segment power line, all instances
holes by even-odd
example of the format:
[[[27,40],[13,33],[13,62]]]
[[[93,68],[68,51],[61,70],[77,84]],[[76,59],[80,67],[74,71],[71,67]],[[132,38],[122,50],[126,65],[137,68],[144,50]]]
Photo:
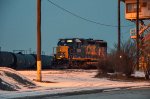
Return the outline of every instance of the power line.
[[[105,24],[98,22],[94,21],[80,16],[62,7],[55,3],[50,0],[48,0],[48,2],[60,9],[76,17],[86,21],[92,23],[103,26],[112,27],[119,27],[116,25]],[[123,27],[129,27],[134,25],[129,25],[127,26],[120,26]]]

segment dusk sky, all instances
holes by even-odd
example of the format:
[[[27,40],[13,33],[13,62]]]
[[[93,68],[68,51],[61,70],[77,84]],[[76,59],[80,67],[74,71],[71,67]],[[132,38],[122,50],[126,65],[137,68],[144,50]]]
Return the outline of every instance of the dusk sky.
[[[98,24],[87,21],[80,18],[72,15],[59,8],[52,4],[47,0],[41,0],[42,4],[42,28],[41,32],[42,36],[42,51],[49,55],[52,54],[53,47],[56,47],[57,43],[60,38],[86,38],[101,39],[107,41],[108,45],[108,50],[113,47],[114,43],[117,43],[117,27],[111,27],[113,26],[117,26],[117,1],[119,0],[49,0],[60,6],[77,15],[81,17],[98,23]],[[25,50],[29,50],[31,47],[32,51],[36,51],[36,32],[37,28],[36,15],[37,10],[36,7],[37,0],[0,0],[0,46],[2,51]],[[128,27],[124,27],[120,28],[122,29],[121,34],[122,36],[121,41],[129,39],[129,35],[130,28],[134,28],[130,25],[134,24],[124,19],[124,5],[125,4],[121,3],[121,21],[122,21],[121,25],[124,26],[130,26]],[[110,25],[112,26],[104,26],[99,24],[103,24]]]

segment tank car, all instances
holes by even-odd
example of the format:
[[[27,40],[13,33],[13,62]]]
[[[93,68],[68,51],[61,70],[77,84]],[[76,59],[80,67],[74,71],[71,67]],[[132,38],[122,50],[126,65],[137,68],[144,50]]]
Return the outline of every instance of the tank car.
[[[42,69],[48,69],[52,68],[51,64],[52,66],[53,56],[43,55],[42,55],[41,55]],[[35,63],[34,68],[36,68],[36,63],[37,55],[35,54],[31,54],[34,58],[35,59]]]
[[[47,69],[51,68],[51,64],[53,59],[52,56],[45,55],[41,55],[42,65],[42,69]]]
[[[0,51],[0,66],[10,67],[11,68],[15,68],[16,59],[13,57],[15,57],[13,53],[4,51]]]
[[[15,54],[17,62],[16,60],[16,69],[34,69],[35,67],[35,61],[36,63],[34,56],[33,56],[29,54]]]

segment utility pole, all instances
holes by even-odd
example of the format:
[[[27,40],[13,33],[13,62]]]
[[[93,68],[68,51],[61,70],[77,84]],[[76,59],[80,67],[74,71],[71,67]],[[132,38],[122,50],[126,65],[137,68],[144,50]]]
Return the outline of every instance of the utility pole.
[[[118,0],[118,51],[120,55],[120,49],[121,37],[121,26],[120,13],[120,0]]]
[[[42,81],[41,68],[41,0],[37,0],[37,81],[41,82]]]
[[[137,8],[136,12],[137,10],[136,14],[137,12],[136,17],[136,30],[137,40],[136,38],[137,46],[137,64],[136,62],[137,66],[137,70],[139,70],[139,50],[140,52],[139,43],[139,0],[137,0]]]

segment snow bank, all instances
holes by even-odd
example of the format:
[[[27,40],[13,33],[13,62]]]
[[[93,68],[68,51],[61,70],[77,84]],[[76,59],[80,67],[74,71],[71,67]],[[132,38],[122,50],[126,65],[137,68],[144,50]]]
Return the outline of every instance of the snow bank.
[[[28,89],[36,87],[36,84],[29,79],[28,79],[16,71],[12,69],[5,67],[0,67],[0,90],[13,91],[21,90],[26,89]]]
[[[145,73],[142,71],[136,71],[133,76],[138,77],[145,77]]]

